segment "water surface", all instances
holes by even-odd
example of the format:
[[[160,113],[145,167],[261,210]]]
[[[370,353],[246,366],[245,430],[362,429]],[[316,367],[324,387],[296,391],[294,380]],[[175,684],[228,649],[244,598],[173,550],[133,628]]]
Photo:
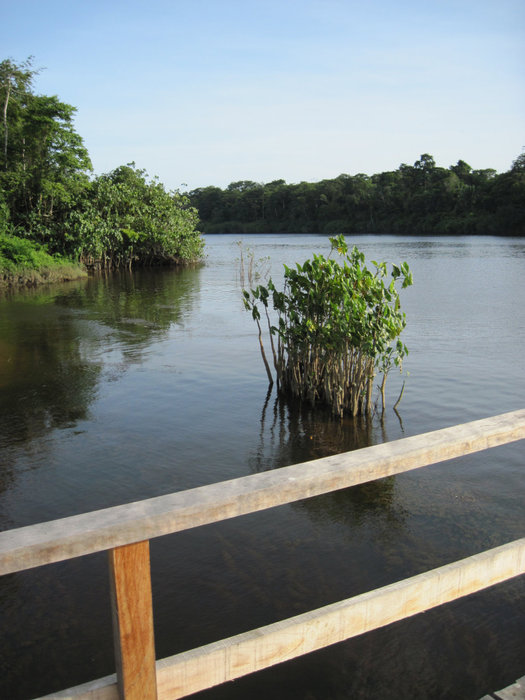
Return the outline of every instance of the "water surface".
[[[121,273],[0,298],[0,529],[8,529],[189,488],[473,420],[524,407],[525,284],[525,240],[513,238],[365,236],[352,238],[370,259],[410,262],[415,285],[401,294],[408,323],[404,338],[410,350],[403,377],[393,372],[387,384],[388,408],[383,418],[334,420],[328,411],[302,408],[269,395],[253,322],[242,306],[238,236],[208,236],[206,264],[197,268]],[[392,478],[151,542],[157,654],[159,658],[372,589],[523,536],[525,483],[523,445],[518,443]],[[477,698],[522,676],[525,663],[525,598],[523,578],[205,693],[202,698],[404,698]],[[27,699],[114,672],[106,559],[102,553],[0,579],[0,698]],[[328,238],[314,235],[245,235],[244,254],[279,280],[283,263],[292,264],[329,249]],[[407,383],[398,416],[391,409],[404,379]]]

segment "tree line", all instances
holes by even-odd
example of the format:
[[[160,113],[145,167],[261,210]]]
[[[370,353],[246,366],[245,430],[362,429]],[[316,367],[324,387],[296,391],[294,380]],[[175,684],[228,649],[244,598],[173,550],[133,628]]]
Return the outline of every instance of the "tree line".
[[[233,182],[225,189],[212,186],[195,189],[189,193],[189,200],[199,211],[202,229],[207,233],[344,233],[472,234],[525,235],[525,152],[513,162],[509,171],[499,175],[494,169],[473,170],[463,159],[448,168],[437,166],[432,155],[424,154],[412,165],[401,164],[397,170],[373,174],[342,175],[315,183],[288,184],[282,179],[266,183],[247,181]]]
[[[75,108],[53,96],[34,94],[34,80],[38,73],[30,58],[19,64],[8,58],[0,63],[0,102],[2,113],[0,127],[0,237],[9,239],[10,246],[5,245],[2,250],[17,250],[16,239],[27,241],[54,254],[96,267],[111,268],[136,265],[193,261],[201,258],[203,241],[197,229],[198,215],[188,198],[176,191],[169,191],[155,178],[149,178],[146,172],[129,163],[118,167],[109,173],[93,177],[90,157],[81,137],[74,129]]]

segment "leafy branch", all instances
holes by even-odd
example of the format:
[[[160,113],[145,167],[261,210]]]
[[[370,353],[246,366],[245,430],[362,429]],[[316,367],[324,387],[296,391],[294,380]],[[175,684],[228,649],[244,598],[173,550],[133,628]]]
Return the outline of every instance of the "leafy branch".
[[[389,277],[386,263],[372,261],[373,271],[366,267],[364,254],[355,247],[349,251],[344,236],[330,237],[331,249],[328,257],[314,254],[312,259],[292,267],[284,266],[284,290],[279,292],[270,278],[267,286],[260,285],[250,290],[243,290],[244,305],[257,323],[261,353],[270,384],[273,378],[263,346],[260,304],[264,309],[271,345],[277,382],[280,389],[304,400],[329,404],[337,415],[348,411],[351,415],[371,412],[374,381],[377,374],[383,374],[380,388],[384,409],[385,383],[389,370],[395,366],[401,369],[403,359],[409,351],[399,337],[406,324],[405,314],[401,311],[398,287],[405,288],[412,284],[412,276],[407,263],[393,266]],[[270,299],[277,316],[277,324],[271,324],[269,309]],[[341,263],[331,257],[335,252],[343,259]]]

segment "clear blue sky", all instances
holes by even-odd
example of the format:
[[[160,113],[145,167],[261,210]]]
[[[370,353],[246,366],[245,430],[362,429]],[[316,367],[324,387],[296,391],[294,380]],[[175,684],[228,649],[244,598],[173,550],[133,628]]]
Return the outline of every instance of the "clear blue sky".
[[[403,162],[411,164],[424,152],[433,155],[438,165],[447,167],[461,158],[475,168],[491,167],[505,172],[525,145],[525,0],[66,0],[0,0],[1,59],[10,57],[18,63],[33,54],[35,67],[46,67],[36,79],[36,92],[55,95],[78,108],[76,126],[90,152],[96,174],[133,160],[172,189],[226,184],[243,179],[266,182],[283,177],[287,182],[316,181],[346,173],[372,173],[395,169]]]

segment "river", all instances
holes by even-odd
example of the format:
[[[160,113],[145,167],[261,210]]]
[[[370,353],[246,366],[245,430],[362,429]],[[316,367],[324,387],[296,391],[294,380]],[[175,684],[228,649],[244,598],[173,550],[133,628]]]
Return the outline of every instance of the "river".
[[[402,336],[410,351],[401,375],[393,371],[387,383],[387,411],[371,420],[333,419],[327,410],[302,408],[269,395],[254,323],[242,307],[239,239],[243,239],[244,275],[248,283],[250,257],[256,270],[281,280],[283,267],[330,249],[324,235],[209,235],[204,265],[180,270],[151,270],[114,274],[0,296],[0,529],[8,529],[168,493],[486,417],[525,407],[525,242],[524,238],[369,236],[347,237],[371,259],[410,263],[415,284],[400,295],[408,326]],[[524,536],[525,469],[523,443],[516,443],[370,484],[152,541],[151,549],[157,659],[346,598]],[[525,672],[525,582],[522,577],[476,595],[196,696],[212,700],[285,698],[295,700],[476,698],[510,683]],[[0,698],[24,700],[113,673],[114,668],[106,556],[101,554],[0,578]],[[404,380],[407,384],[397,414],[392,409]]]

